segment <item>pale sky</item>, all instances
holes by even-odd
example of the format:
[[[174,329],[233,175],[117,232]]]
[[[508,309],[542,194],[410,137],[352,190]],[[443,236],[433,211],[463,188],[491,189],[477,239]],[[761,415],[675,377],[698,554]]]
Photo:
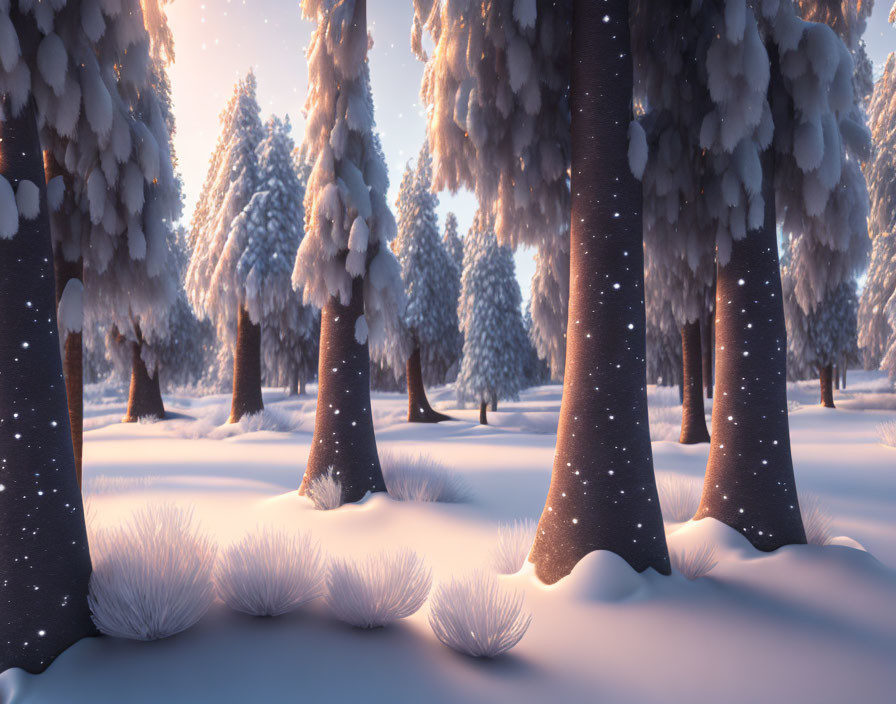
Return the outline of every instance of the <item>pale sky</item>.
[[[297,143],[301,141],[304,122],[302,111],[308,83],[304,53],[314,25],[301,17],[299,0],[175,0],[167,9],[176,44],[176,60],[170,71],[178,133],[175,142],[186,197],[185,212],[188,219],[204,180],[209,156],[214,148],[219,130],[218,116],[227,103],[234,83],[251,68],[255,68],[263,120],[272,114],[290,114]],[[370,57],[375,115],[389,169],[391,185],[390,200],[393,204],[402,172],[408,159],[416,158],[425,134],[425,119],[418,95],[423,69],[410,50],[412,0],[376,0],[368,3],[368,23],[375,42]],[[886,22],[891,2],[878,0],[865,37],[877,76],[890,51],[896,50],[896,30]],[[471,225],[477,202],[469,193],[452,196],[444,192],[440,197],[439,217],[443,224],[446,212],[455,211],[463,234]],[[524,300],[529,298],[529,284],[534,268],[530,251],[519,251],[515,257]]]

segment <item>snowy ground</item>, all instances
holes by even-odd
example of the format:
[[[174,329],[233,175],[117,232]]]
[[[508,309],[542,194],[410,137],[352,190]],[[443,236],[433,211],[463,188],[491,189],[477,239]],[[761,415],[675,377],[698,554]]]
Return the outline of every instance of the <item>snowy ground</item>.
[[[896,449],[879,444],[876,426],[896,418],[896,393],[880,375],[855,372],[835,411],[817,407],[817,381],[791,387],[791,427],[798,486],[816,494],[834,517],[834,534],[858,541],[868,552],[840,545],[789,547],[768,555],[754,552],[742,537],[713,521],[666,525],[672,550],[712,543],[719,563],[707,577],[696,580],[629,574],[605,554],[592,554],[561,584],[546,589],[525,573],[501,580],[526,591],[526,607],[533,615],[531,630],[511,653],[492,662],[467,659],[440,645],[427,623],[426,609],[398,625],[377,631],[357,631],[334,621],[321,603],[277,619],[252,619],[216,606],[193,630],[153,644],[94,637],[76,644],[38,678],[13,670],[0,676],[0,703],[64,704],[325,701],[452,702],[538,701],[627,703],[632,702],[893,702],[896,673]],[[102,525],[116,522],[147,501],[163,499],[191,506],[224,547],[258,525],[274,524],[311,530],[332,555],[355,555],[386,547],[408,546],[426,556],[436,581],[487,565],[499,522],[540,516],[549,481],[561,388],[551,386],[530,390],[516,403],[505,403],[487,428],[474,423],[478,411],[455,409],[450,388],[432,392],[433,404],[459,420],[435,426],[411,426],[403,422],[407,401],[399,394],[377,394],[374,403],[379,448],[432,454],[464,477],[472,491],[472,502],[457,505],[400,503],[381,495],[334,512],[319,512],[295,492],[308,452],[315,417],[313,399],[287,400],[277,391],[265,393],[269,411],[264,420],[221,429],[230,405],[227,397],[166,397],[166,404],[178,417],[156,424],[120,425],[124,399],[92,389],[88,397],[84,470],[93,520]],[[651,412],[657,473],[701,478],[709,448],[677,445],[677,393],[651,389]]]

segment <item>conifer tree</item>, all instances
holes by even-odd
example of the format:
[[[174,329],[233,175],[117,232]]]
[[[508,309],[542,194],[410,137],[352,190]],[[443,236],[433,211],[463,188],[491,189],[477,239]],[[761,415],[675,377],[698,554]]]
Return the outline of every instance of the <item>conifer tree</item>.
[[[307,53],[309,68],[306,133],[303,146],[306,158],[314,163],[305,194],[305,232],[293,270],[293,286],[303,293],[303,301],[321,308],[321,321],[317,408],[314,439],[300,491],[305,494],[311,481],[333,470],[341,482],[343,502],[359,501],[367,492],[385,490],[375,439],[370,400],[370,350],[395,357],[403,297],[400,268],[389,246],[397,227],[386,201],[389,177],[375,128],[369,76],[366,0],[347,0],[338,4],[323,0],[302,0],[303,16],[317,22]]]
[[[531,283],[530,308],[532,319],[531,337],[539,357],[547,362],[553,379],[563,380],[566,355],[566,337],[569,295],[569,235],[567,227],[566,232],[559,238],[548,239],[539,246],[535,257],[536,270]]]
[[[524,386],[524,364],[529,345],[521,315],[521,297],[511,250],[498,244],[492,217],[480,209],[475,218],[472,228],[464,239],[464,268],[459,309],[460,324],[464,335],[463,358],[456,385],[459,402],[472,401],[480,406],[480,424],[487,424],[487,407],[496,412],[499,400],[515,400]]]
[[[236,422],[245,415],[260,412],[263,408],[261,389],[261,309],[277,288],[268,275],[282,276],[290,262],[264,258],[273,254],[277,245],[268,238],[263,217],[244,212],[259,188],[259,158],[256,152],[264,136],[256,95],[256,79],[251,71],[246,79],[239,81],[229,104],[222,116],[222,133],[212,158],[202,195],[193,216],[192,229],[193,251],[187,274],[187,293],[196,310],[212,319],[218,330],[219,336],[233,352],[233,392],[230,422]]]
[[[409,422],[437,422],[448,420],[448,416],[434,411],[426,398],[424,380],[426,375],[444,378],[445,374],[458,355],[459,333],[457,309],[458,292],[454,265],[439,236],[436,212],[438,197],[432,191],[432,165],[428,147],[424,143],[414,171],[408,165],[400,188],[396,205],[398,233],[392,247],[400,263],[407,301],[403,318],[410,350],[406,368]]]
[[[445,224],[445,230],[442,240],[443,246],[447,252],[453,265],[451,271],[452,289],[456,294],[454,305],[455,311],[459,302],[461,287],[461,280],[463,269],[463,242],[459,234],[457,219],[453,212],[449,212],[446,217]],[[442,376],[428,376],[424,373],[424,381],[428,384],[440,384],[452,382],[456,379],[460,364],[463,345],[463,336],[458,327],[456,353]]]

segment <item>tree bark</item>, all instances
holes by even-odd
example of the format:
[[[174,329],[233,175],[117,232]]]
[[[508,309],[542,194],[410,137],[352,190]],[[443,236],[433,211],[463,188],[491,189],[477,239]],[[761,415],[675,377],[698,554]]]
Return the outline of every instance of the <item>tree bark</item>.
[[[445,415],[434,410],[429,403],[426,395],[422,373],[421,355],[419,346],[415,346],[407,362],[406,368],[408,399],[408,422],[415,423],[436,423],[451,419]]]
[[[232,406],[228,423],[236,423],[244,416],[260,412],[264,409],[261,382],[261,325],[252,322],[247,310],[242,305],[239,310],[237,340],[234,352],[234,364]]]
[[[833,386],[834,370],[831,364],[819,367],[820,376],[821,405],[826,408],[835,408],[833,396]]]
[[[26,178],[40,188],[40,213],[34,220],[19,219],[19,232],[10,239],[0,239],[0,458],[0,588],[0,672],[17,666],[31,673],[41,672],[66,648],[94,631],[86,599],[91,568],[81,494],[77,480],[56,316],[52,245],[41,147],[39,142],[36,110],[31,99],[17,116],[6,98],[0,106],[0,172],[15,189]],[[23,53],[32,55],[38,39],[36,27],[31,33],[20,32]],[[18,30],[33,27],[33,19],[20,15],[14,3],[10,15]]]
[[[299,387],[298,392],[299,396],[306,396],[306,380],[304,376],[300,376],[299,383]]]
[[[846,391],[847,385],[847,374],[848,366],[845,364],[841,366],[842,381],[841,384],[841,388]]]
[[[703,335],[701,343],[703,348],[702,368],[703,382],[705,386],[705,395],[707,399],[713,399],[714,371],[713,359],[714,341],[714,321],[715,315],[713,311],[708,317],[705,327],[705,335]]]
[[[769,148],[762,157],[765,216],[763,227],[734,242],[729,263],[718,266],[716,302],[716,390],[712,418],[711,448],[701,501],[695,519],[713,517],[744,534],[757,549],[770,551],[787,544],[806,543],[797,496],[791,456],[786,387],[786,335],[776,231],[773,152]]]
[[[136,423],[142,418],[162,419],[166,416],[160,389],[158,370],[154,370],[154,374],[150,375],[142,356],[142,340],[138,329],[138,341],[132,341],[128,343],[131,348],[132,368],[129,391],[128,408],[122,423]]]
[[[498,401],[496,397],[493,397],[491,403],[491,411],[493,412],[497,412],[498,410]]]
[[[358,342],[355,336],[356,321],[364,312],[363,280],[355,277],[352,287],[351,300],[347,306],[341,304],[338,297],[331,297],[322,310],[317,403],[315,429],[307,466],[299,492],[304,495],[315,478],[326,474],[331,466],[342,481],[343,502],[359,501],[369,492],[386,491],[378,456],[372,417],[370,395],[370,365],[368,344]]]
[[[840,375],[839,366],[833,366],[832,371],[832,376],[834,388],[837,390],[840,390]]]
[[[627,157],[628,131],[632,117],[633,71],[628,0],[591,1],[573,0],[571,95],[571,264],[566,364],[556,452],[550,488],[530,557],[538,577],[550,585],[570,573],[580,559],[594,550],[611,550],[625,559],[638,572],[651,567],[666,575],[671,570],[656,488],[649,432],[646,389],[644,281],[641,184],[632,176]]]
[[[488,425],[487,413],[488,411],[488,402],[481,402],[480,407],[479,422],[483,425]]]
[[[699,320],[683,325],[681,329],[683,368],[683,398],[681,431],[679,443],[684,444],[697,444],[711,441],[705,419],[702,376],[702,350]]]

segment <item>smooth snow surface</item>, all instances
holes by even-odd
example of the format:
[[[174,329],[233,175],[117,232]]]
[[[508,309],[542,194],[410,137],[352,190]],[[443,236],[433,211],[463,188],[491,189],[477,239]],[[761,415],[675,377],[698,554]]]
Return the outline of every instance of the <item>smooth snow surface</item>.
[[[717,562],[707,576],[690,581],[681,574],[632,573],[613,553],[590,554],[567,579],[549,588],[536,582],[527,563],[519,573],[496,578],[503,590],[524,592],[523,613],[532,615],[531,626],[517,646],[490,663],[462,656],[441,644],[429,625],[430,601],[416,614],[377,631],[354,629],[339,622],[319,597],[288,616],[255,619],[218,604],[194,627],[169,639],[144,644],[107,637],[86,639],[68,650],[40,677],[12,670],[0,675],[0,701],[4,704],[170,704],[319,701],[458,702],[572,702],[686,704],[778,702],[892,704],[896,677],[896,449],[881,444],[875,429],[896,417],[896,394],[882,374],[850,372],[848,390],[835,393],[836,411],[818,407],[818,380],[789,386],[795,471],[800,490],[814,494],[833,520],[831,546],[790,546],[769,554],[755,552],[746,539],[716,521],[666,523],[669,549],[684,554],[710,544]],[[460,420],[432,425],[407,424],[404,394],[374,393],[373,410],[380,450],[431,456],[470,485],[471,501],[458,504],[395,501],[382,493],[332,511],[316,511],[310,499],[296,495],[314,430],[314,398],[288,398],[273,389],[265,392],[266,413],[275,411],[278,423],[215,428],[226,420],[230,395],[199,398],[174,394],[164,398],[173,419],[151,424],[119,424],[125,405],[124,389],[87,388],[84,472],[95,527],[118,524],[147,502],[160,499],[195,508],[195,516],[224,549],[265,526],[318,539],[326,557],[354,560],[382,551],[414,550],[432,571],[434,589],[491,566],[500,523],[538,518],[549,484],[561,390],[558,385],[531,389],[489,416],[490,426],[478,426],[478,409],[456,409],[451,386],[431,390],[432,405]],[[698,489],[710,448],[657,440],[653,446],[658,475],[692,481]],[[649,387],[652,412],[680,418],[676,393]]]

